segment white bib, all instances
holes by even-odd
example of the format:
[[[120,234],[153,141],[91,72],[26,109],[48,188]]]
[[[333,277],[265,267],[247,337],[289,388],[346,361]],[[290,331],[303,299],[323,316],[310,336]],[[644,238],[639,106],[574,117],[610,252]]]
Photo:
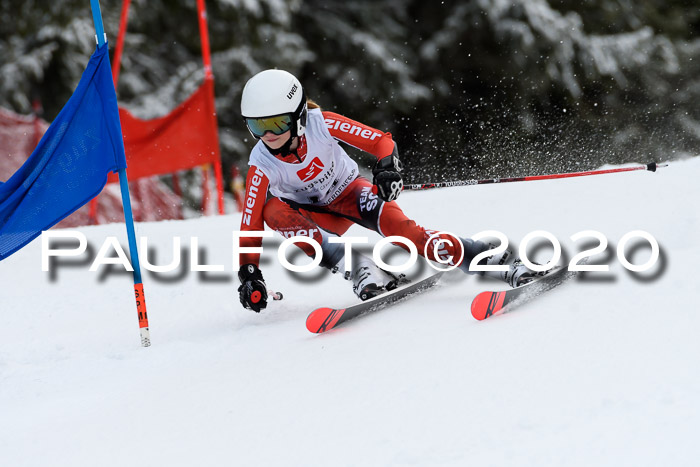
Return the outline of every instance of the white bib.
[[[250,156],[249,165],[258,167],[270,180],[269,190],[275,197],[291,199],[301,204],[327,205],[337,198],[342,192],[359,174],[357,163],[349,157],[344,150],[329,133],[320,109],[310,109],[308,113],[308,117],[305,135],[307,147],[307,153],[303,162],[299,164],[288,163],[279,160],[269,152],[260,140],[253,149]]]

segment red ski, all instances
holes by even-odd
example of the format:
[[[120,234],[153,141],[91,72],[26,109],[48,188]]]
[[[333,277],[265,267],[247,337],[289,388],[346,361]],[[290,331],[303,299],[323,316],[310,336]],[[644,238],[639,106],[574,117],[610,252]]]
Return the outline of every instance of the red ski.
[[[483,320],[492,316],[504,313],[511,310],[515,307],[522,304],[559,285],[573,277],[577,273],[573,272],[567,273],[567,267],[561,267],[540,278],[519,287],[503,291],[490,291],[482,292],[473,299],[471,306],[471,312],[473,317],[478,320]]]
[[[313,333],[320,333],[325,332],[351,319],[364,314],[385,308],[394,303],[427,290],[435,286],[443,273],[439,272],[415,283],[406,285],[385,293],[367,301],[345,308],[337,309],[325,307],[314,310],[308,317],[306,322],[306,326],[309,331]]]

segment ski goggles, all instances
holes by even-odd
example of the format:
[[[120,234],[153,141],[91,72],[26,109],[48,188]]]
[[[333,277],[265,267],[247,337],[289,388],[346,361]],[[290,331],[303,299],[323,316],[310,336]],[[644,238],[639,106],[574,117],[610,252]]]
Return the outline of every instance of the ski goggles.
[[[266,118],[246,118],[245,121],[248,128],[255,137],[260,138],[268,131],[276,135],[280,135],[290,130],[293,123],[293,119],[291,114],[285,114]]]

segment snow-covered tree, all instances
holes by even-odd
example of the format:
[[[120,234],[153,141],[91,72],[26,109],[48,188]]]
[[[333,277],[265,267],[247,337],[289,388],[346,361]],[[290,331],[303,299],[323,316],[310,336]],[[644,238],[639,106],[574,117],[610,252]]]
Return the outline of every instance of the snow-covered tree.
[[[683,0],[448,0],[437,2],[410,0],[347,0],[339,3],[322,0],[208,0],[207,6],[221,141],[225,165],[245,162],[252,142],[241,121],[238,106],[243,85],[254,72],[273,67],[286,69],[300,77],[309,95],[325,107],[392,132],[399,143],[408,181],[468,176],[500,176],[591,167],[607,162],[648,161],[696,151],[700,140],[700,109],[694,104],[700,97],[700,8]],[[28,114],[34,96],[40,97],[49,120],[56,115],[76,85],[95,42],[89,3],[84,0],[0,2],[1,17],[13,20],[0,22],[0,105]],[[202,80],[203,75],[195,0],[132,0],[118,91],[120,102],[142,118],[163,115],[187,97]],[[116,40],[121,2],[102,1],[106,31],[112,45]]]

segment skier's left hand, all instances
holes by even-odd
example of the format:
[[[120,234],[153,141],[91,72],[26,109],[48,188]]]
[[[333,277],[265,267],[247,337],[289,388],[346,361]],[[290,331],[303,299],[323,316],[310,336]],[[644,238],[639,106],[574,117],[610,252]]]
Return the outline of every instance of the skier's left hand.
[[[377,188],[377,194],[383,200],[388,202],[396,200],[403,189],[403,183],[401,175],[402,165],[398,158],[398,154],[396,148],[392,154],[377,161],[373,169],[373,183]]]

